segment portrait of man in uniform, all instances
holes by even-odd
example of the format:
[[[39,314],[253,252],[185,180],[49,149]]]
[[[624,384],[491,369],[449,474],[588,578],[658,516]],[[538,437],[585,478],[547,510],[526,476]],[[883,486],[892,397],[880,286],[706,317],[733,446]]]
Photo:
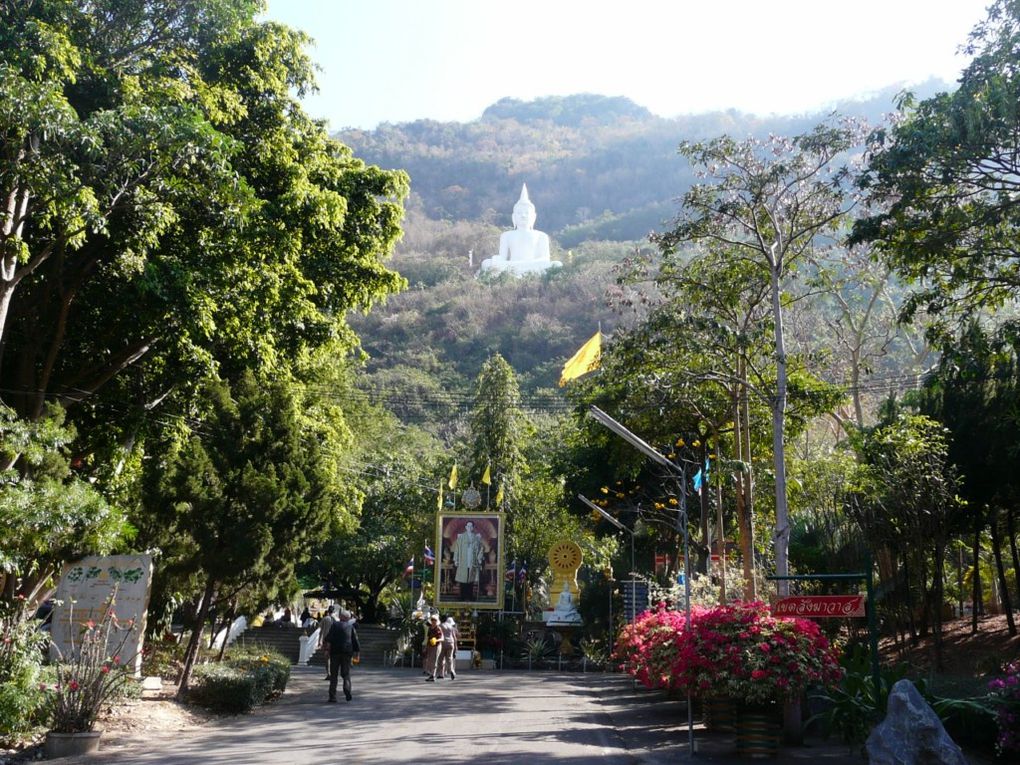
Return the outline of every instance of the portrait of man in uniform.
[[[437,604],[473,608],[500,608],[503,594],[501,571],[502,561],[502,519],[499,513],[451,513],[439,513],[437,521],[437,546],[440,551],[436,573]]]

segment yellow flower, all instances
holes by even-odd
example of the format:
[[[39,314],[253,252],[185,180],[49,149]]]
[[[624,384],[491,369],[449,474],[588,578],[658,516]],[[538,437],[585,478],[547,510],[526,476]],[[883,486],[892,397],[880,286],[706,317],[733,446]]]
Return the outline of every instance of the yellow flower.
[[[609,491],[608,487],[604,486],[600,488],[600,490],[603,494],[607,494],[610,492]]]
[[[683,438],[679,438],[676,442],[675,444],[677,447],[681,447],[681,448],[685,446],[685,441]]]
[[[700,447],[701,443],[699,439],[698,441],[697,438],[692,444],[692,446],[696,448],[699,447]]]
[[[670,505],[675,506],[679,505],[678,504],[678,500],[674,497],[670,497],[668,501]]]

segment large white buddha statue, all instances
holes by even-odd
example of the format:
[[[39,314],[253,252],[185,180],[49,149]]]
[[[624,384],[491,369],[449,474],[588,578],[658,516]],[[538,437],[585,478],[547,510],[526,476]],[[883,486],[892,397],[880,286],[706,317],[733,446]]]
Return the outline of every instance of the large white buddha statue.
[[[534,204],[529,200],[526,184],[523,184],[520,198],[513,208],[513,216],[514,230],[505,232],[500,237],[499,254],[482,261],[480,273],[494,273],[509,272],[519,276],[524,274],[541,273],[552,267],[562,267],[562,262],[550,260],[550,248],[548,234],[534,229],[536,210]]]

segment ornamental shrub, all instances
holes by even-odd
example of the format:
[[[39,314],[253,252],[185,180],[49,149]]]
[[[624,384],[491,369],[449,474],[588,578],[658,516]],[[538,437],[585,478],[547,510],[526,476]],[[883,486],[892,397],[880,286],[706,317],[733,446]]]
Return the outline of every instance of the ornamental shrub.
[[[995,715],[999,733],[996,742],[996,749],[1000,756],[1011,754],[1020,754],[1020,661],[1006,665],[1003,677],[993,679],[989,684],[990,697],[995,707]]]
[[[634,622],[624,627],[618,637],[613,657],[621,663],[620,668],[649,688],[674,689],[680,680],[672,671],[678,658],[686,623],[686,612],[667,609],[666,603],[660,602],[655,609],[640,614]],[[692,606],[692,621],[708,610],[700,607]]]
[[[290,663],[282,654],[271,651],[255,652],[249,647],[236,652],[225,662],[207,664],[196,667],[188,694],[189,701],[215,711],[231,713],[244,713],[265,702],[268,698],[284,691],[290,676]]]
[[[38,685],[39,673],[43,648],[49,637],[40,631],[36,623],[18,603],[15,607],[6,607],[0,604],[0,742],[10,742],[31,729],[37,721],[45,697]]]

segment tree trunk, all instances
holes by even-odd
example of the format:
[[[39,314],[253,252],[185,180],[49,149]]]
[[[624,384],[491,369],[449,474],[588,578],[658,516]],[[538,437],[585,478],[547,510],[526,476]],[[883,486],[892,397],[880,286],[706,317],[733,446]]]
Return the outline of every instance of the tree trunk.
[[[720,599],[720,604],[725,604],[727,600],[726,559],[726,543],[723,512],[723,493],[721,475],[717,477],[716,488],[716,510],[717,534],[719,545]],[[716,471],[720,470],[719,433],[715,432],[715,451]]]
[[[983,598],[980,577],[980,539],[982,527],[982,511],[978,508],[975,513],[975,523],[973,549],[972,603],[972,626],[971,633],[975,634],[978,630],[978,616],[982,609]]]
[[[944,580],[944,563],[945,545],[940,541],[935,544],[934,549],[933,595],[932,626],[934,641],[934,652],[935,666],[938,671],[943,671],[943,642],[942,615]]]
[[[216,583],[211,577],[207,583],[196,618],[194,627],[187,646],[177,696],[182,699],[186,694],[201,642],[201,637],[209,610]]]
[[[788,515],[784,433],[787,392],[787,369],[778,264],[772,264],[770,268],[772,307],[775,337],[776,365],[776,395],[772,401],[774,466],[776,507],[776,524],[774,532],[774,548],[776,560],[776,576],[786,577],[789,573],[788,554],[790,532]],[[781,580],[776,583],[780,596],[789,595],[789,581]]]
[[[904,552],[903,557],[904,585],[904,601],[907,613],[907,619],[911,642],[912,645],[918,645],[919,639],[914,612],[914,606],[911,591],[910,573],[911,569],[909,564],[908,555]]]
[[[1017,628],[1013,617],[1010,596],[1002,558],[1001,539],[998,520],[999,511],[996,507],[991,513],[990,525],[992,538],[992,545],[1001,595],[1002,606],[1007,618],[1008,633],[1012,636],[1017,636]]]
[[[742,451],[747,470],[742,476],[742,485],[745,505],[746,539],[746,547],[743,551],[744,557],[744,574],[748,583],[749,595],[747,599],[752,601],[757,599],[757,591],[754,564],[754,525],[753,476],[750,427],[749,392],[746,383],[741,383],[739,404],[742,414],[742,435],[744,443]],[[741,356],[740,365],[740,371],[741,381],[746,379],[747,369],[746,359]]]
[[[1016,539],[1014,515],[1014,508],[1010,507],[1006,513],[1008,538],[1013,566],[1017,597],[1020,598],[1020,555],[1017,548]]]

